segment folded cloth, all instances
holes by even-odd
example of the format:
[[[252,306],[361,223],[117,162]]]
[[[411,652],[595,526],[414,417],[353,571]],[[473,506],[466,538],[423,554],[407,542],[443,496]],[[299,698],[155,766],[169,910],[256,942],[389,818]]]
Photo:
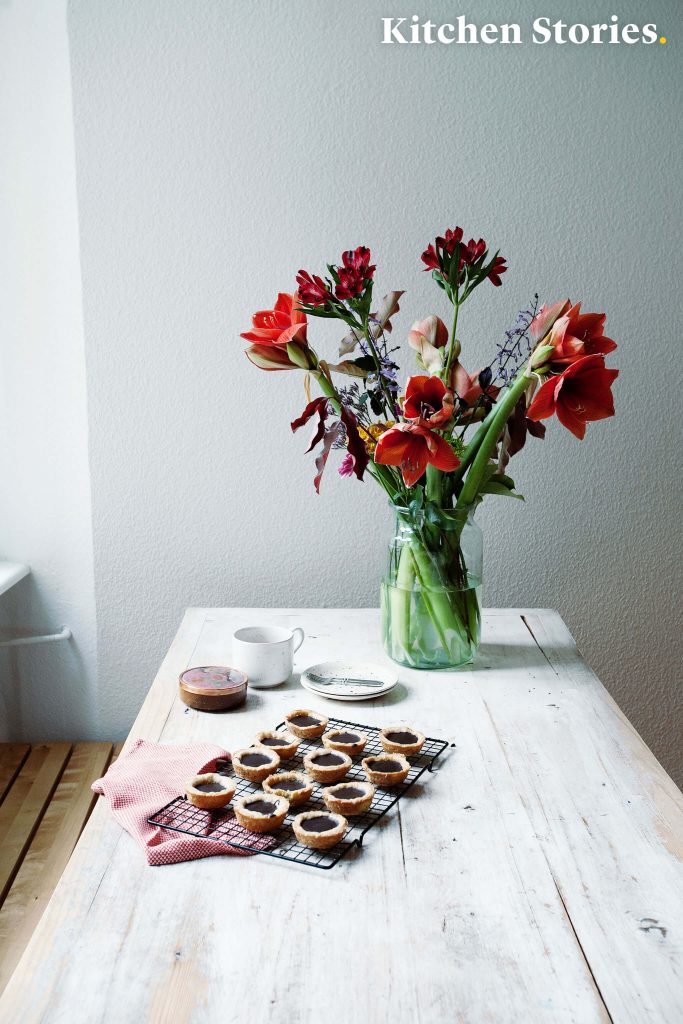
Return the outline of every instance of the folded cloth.
[[[166,745],[138,739],[132,747],[114,761],[103,777],[92,784],[91,790],[106,797],[114,817],[144,850],[148,864],[157,866],[219,855],[250,855],[249,851],[226,845],[218,841],[183,834],[149,824],[147,819],[176,797],[184,793],[188,781],[195,775],[213,771],[218,760],[230,760],[229,752],[212,744],[196,744],[185,746]],[[273,843],[269,836],[259,837],[240,829],[246,842],[252,846],[266,849]],[[207,823],[212,820],[207,812]]]

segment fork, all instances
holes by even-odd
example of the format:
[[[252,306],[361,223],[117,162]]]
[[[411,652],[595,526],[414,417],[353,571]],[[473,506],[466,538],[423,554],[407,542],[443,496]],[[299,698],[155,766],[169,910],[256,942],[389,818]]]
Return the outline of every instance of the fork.
[[[321,676],[320,674],[308,672],[307,674],[309,679],[318,685],[323,686],[331,686],[337,683],[352,685],[357,685],[376,688],[382,685],[379,680],[364,679],[360,679],[349,677],[334,676],[330,677]]]

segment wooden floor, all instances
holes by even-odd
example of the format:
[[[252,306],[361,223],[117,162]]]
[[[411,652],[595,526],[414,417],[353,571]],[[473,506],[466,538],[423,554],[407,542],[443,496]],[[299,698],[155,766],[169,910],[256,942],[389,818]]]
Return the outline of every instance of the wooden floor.
[[[0,993],[4,989],[51,896],[98,798],[90,789],[91,783],[102,775],[120,748],[108,743],[72,742],[29,744],[19,743],[0,744]]]

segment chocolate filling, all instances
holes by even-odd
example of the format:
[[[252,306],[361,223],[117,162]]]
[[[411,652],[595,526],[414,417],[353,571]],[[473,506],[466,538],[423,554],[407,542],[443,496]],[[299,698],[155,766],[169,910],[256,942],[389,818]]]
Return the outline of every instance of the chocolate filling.
[[[397,731],[395,732],[390,732],[385,734],[386,739],[393,743],[406,745],[415,743],[418,741],[418,737],[414,734],[409,732]]]
[[[305,783],[298,780],[290,779],[283,780],[276,780],[270,783],[273,789],[285,791],[297,791],[305,788]]]
[[[315,766],[323,767],[338,766],[343,764],[343,759],[339,754],[331,753],[331,752],[314,756],[312,760]]]
[[[216,793],[225,792],[226,787],[216,782],[206,782],[194,786],[193,788],[197,791],[204,793]]]
[[[273,762],[273,757],[257,752],[243,754],[240,759],[242,764],[248,767],[260,767]]]
[[[273,802],[261,799],[257,799],[244,804],[245,810],[262,814],[268,816],[274,814],[277,809],[277,804]]]
[[[273,747],[281,747],[289,745],[288,741],[283,737],[277,737],[279,738],[272,737],[273,738],[269,737],[259,740],[259,743],[266,746]]]
[[[405,768],[399,761],[379,759],[370,762],[370,767],[372,771],[387,773],[396,773],[401,771]]]
[[[345,785],[335,790],[330,796],[335,799],[347,800],[356,799],[367,795],[365,791],[351,785]]]
[[[357,734],[349,732],[340,732],[332,735],[330,738],[334,742],[345,744],[353,744],[359,742],[360,738]]]
[[[320,720],[309,715],[303,714],[299,714],[289,719],[290,722],[295,725],[301,727],[318,726],[321,724]]]
[[[338,826],[338,822],[330,817],[321,815],[316,817],[305,819],[300,823],[303,830],[315,833],[320,833],[332,830]]]

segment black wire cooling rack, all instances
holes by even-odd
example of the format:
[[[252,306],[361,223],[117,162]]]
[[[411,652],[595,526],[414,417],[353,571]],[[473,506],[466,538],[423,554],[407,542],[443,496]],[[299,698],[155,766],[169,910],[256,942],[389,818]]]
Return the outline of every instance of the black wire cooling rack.
[[[307,802],[292,809],[282,826],[272,833],[257,835],[249,833],[239,824],[231,808],[208,810],[197,808],[182,797],[177,797],[149,818],[148,823],[185,834],[215,841],[244,850],[321,869],[329,869],[339,862],[351,849],[361,847],[365,835],[406,793],[425,772],[434,770],[434,763],[448,746],[448,741],[427,738],[419,754],[407,757],[411,767],[407,778],[401,785],[387,789],[377,788],[370,809],[362,815],[348,819],[349,827],[343,839],[329,850],[316,850],[304,846],[297,841],[291,826],[292,818],[302,811],[326,809],[321,793],[324,784],[313,783],[313,794]],[[355,758],[344,781],[355,779],[366,780],[360,761],[367,756],[384,753],[379,737],[379,730],[371,726],[330,717],[327,728],[349,727],[362,730],[368,737],[363,753]],[[323,746],[320,740],[302,739],[295,756],[281,763],[278,771],[303,771],[303,758],[310,752]],[[260,785],[236,777],[237,787],[235,796],[260,791]],[[230,762],[218,762],[217,773],[232,776]],[[283,721],[275,729],[281,729],[286,725]]]

